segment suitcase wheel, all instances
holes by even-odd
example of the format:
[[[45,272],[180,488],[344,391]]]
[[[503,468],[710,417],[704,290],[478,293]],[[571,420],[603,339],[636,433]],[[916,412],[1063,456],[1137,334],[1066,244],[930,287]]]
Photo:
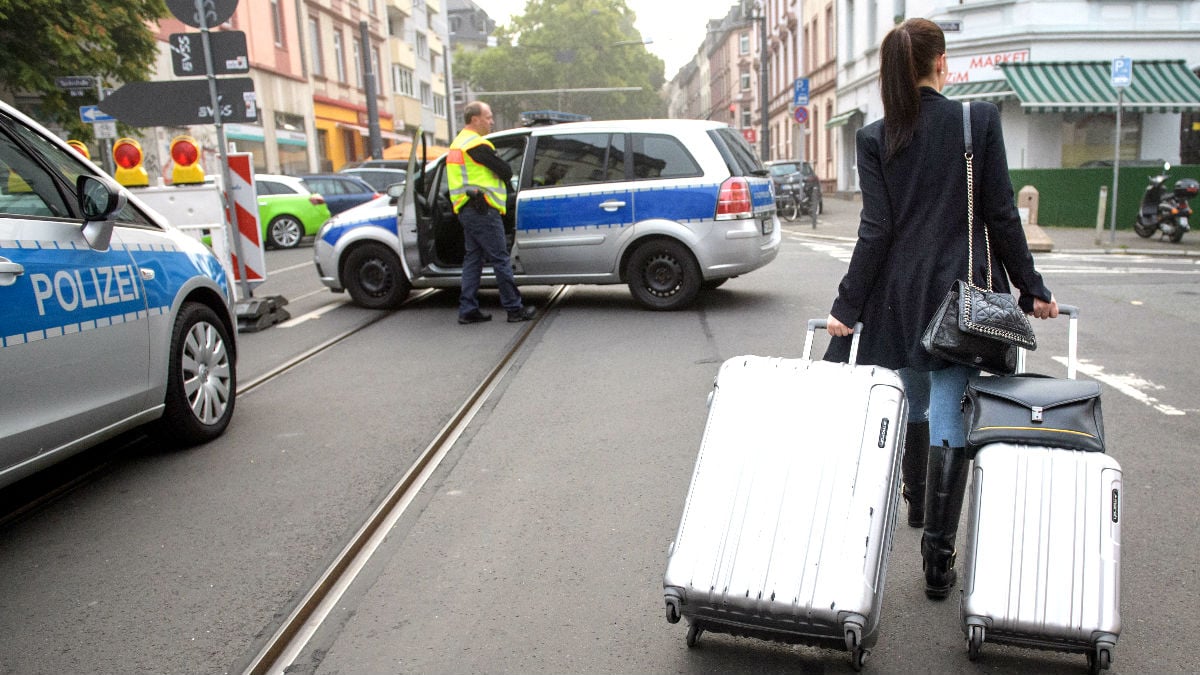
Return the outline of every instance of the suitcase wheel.
[[[848,625],[846,630],[845,637],[847,649],[850,651],[853,669],[858,673],[862,670],[868,653],[866,649],[861,645],[860,630],[857,625]]]
[[[983,625],[971,625],[968,640],[968,657],[970,661],[976,661],[979,657],[980,653],[985,637],[985,630]]]
[[[1088,666],[1090,675],[1098,675],[1102,670],[1106,670],[1110,668],[1112,655],[1109,646],[1105,645],[1098,645],[1094,650],[1087,653]]]
[[[665,601],[665,615],[668,622],[673,624],[678,622],[682,618],[678,607],[672,598]]]
[[[694,648],[703,632],[704,629],[696,622],[692,622],[689,627],[686,637],[686,643],[689,648]]]

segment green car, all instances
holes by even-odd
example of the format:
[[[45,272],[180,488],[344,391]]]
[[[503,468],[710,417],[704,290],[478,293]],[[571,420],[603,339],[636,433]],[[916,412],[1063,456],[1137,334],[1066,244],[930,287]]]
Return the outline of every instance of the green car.
[[[324,198],[319,194],[310,192],[301,179],[289,176],[269,174],[255,174],[255,181],[260,223],[263,229],[263,242],[269,248],[292,248],[298,245],[303,237],[315,235],[331,214]]]

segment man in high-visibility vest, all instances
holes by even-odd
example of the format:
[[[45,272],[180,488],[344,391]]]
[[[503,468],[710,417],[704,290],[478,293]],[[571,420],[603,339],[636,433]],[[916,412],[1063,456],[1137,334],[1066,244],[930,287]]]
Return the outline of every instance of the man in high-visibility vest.
[[[536,316],[536,308],[524,306],[515,282],[506,241],[502,217],[506,212],[507,188],[513,174],[510,166],[495,153],[494,145],[482,136],[492,131],[494,121],[490,105],[474,100],[464,107],[464,127],[451,144],[446,160],[451,202],[463,228],[465,243],[458,323],[469,324],[490,321],[491,315],[480,310],[477,296],[485,260],[491,264],[495,273],[501,301],[509,322],[528,321]]]

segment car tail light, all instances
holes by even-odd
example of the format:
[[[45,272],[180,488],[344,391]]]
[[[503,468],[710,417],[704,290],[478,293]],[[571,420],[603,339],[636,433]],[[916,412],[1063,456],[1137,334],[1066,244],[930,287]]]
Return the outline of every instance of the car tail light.
[[[753,213],[749,182],[744,177],[731,177],[723,182],[720,188],[715,216],[719,220],[752,217]]]
[[[310,194],[309,200],[312,205],[317,205],[326,204],[325,200],[322,195],[316,193]]]

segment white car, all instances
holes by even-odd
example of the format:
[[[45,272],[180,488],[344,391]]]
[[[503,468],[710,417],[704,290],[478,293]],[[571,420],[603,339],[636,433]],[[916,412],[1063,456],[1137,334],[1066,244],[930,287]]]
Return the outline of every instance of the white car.
[[[514,272],[517,284],[627,284],[636,300],[649,309],[672,310],[689,306],[701,292],[767,264],[776,257],[781,239],[769,174],[737,131],[722,123],[676,119],[585,122],[517,129],[489,135],[498,155],[512,166],[515,176],[505,222],[510,238]],[[443,160],[418,166],[413,154],[406,185],[389,188],[399,207],[381,208],[378,202],[332,218],[319,230],[314,246],[315,263],[322,282],[335,291],[348,291],[355,304],[373,308],[397,307],[413,288],[460,286],[464,235],[451,207]],[[485,269],[484,285],[496,285],[489,269]]]
[[[230,283],[215,256],[200,242],[176,229],[50,132],[0,101],[0,392],[0,486],[6,485],[88,447],[143,424],[153,423],[167,441],[181,446],[202,443],[222,434],[231,419],[235,402],[236,320],[231,308]]]

